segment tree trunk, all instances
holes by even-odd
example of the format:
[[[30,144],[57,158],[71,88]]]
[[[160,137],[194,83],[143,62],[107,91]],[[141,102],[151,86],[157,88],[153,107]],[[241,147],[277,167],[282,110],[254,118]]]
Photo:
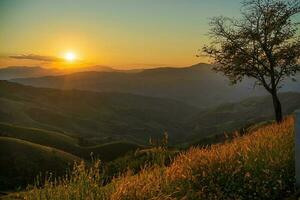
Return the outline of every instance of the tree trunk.
[[[273,92],[272,94],[272,98],[273,102],[274,110],[276,121],[277,123],[281,123],[283,119],[282,112],[282,108],[281,103],[278,97],[277,92]]]

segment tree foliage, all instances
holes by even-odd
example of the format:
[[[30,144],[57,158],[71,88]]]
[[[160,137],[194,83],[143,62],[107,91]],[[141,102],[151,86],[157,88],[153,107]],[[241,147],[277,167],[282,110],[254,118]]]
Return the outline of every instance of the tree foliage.
[[[257,84],[262,85],[268,92],[272,94],[275,111],[278,115],[276,117],[277,121],[282,121],[281,110],[281,106],[277,95],[278,89],[282,86],[284,78],[294,76],[300,69],[299,61],[300,55],[300,38],[298,30],[300,24],[295,16],[300,13],[300,0],[245,0],[241,11],[242,17],[239,19],[230,18],[221,16],[213,18],[210,23],[211,28],[210,33],[212,40],[212,44],[203,48],[204,52],[214,59],[216,64],[214,68],[216,71],[220,71],[227,75],[233,84],[240,81],[245,77],[251,77],[255,79]]]

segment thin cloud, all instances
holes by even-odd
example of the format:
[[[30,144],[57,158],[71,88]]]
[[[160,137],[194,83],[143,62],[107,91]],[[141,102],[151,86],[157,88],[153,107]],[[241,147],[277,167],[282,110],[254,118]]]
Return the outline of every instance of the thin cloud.
[[[38,61],[55,62],[60,62],[64,60],[61,58],[56,57],[52,56],[45,56],[33,54],[23,54],[21,55],[15,55],[9,56],[10,58],[17,59],[21,59],[34,60]]]

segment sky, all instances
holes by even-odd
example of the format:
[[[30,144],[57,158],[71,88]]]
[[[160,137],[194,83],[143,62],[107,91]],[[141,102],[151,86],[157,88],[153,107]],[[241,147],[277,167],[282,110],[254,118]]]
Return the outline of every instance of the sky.
[[[197,50],[209,42],[208,31],[210,18],[221,15],[236,17],[240,14],[240,0],[234,0],[103,0],[0,0],[0,67],[16,65],[54,67],[71,67],[97,65],[110,66],[122,69],[170,66],[177,67],[190,65],[201,62],[207,62],[206,58],[196,58]],[[76,60],[71,62],[65,61],[67,52],[75,54]]]

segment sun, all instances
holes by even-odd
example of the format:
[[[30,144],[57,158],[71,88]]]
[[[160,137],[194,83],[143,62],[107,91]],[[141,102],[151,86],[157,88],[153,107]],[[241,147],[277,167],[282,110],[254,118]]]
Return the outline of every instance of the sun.
[[[70,62],[74,61],[76,58],[76,54],[72,52],[69,52],[65,53],[65,57],[64,55],[65,60],[69,61]]]

